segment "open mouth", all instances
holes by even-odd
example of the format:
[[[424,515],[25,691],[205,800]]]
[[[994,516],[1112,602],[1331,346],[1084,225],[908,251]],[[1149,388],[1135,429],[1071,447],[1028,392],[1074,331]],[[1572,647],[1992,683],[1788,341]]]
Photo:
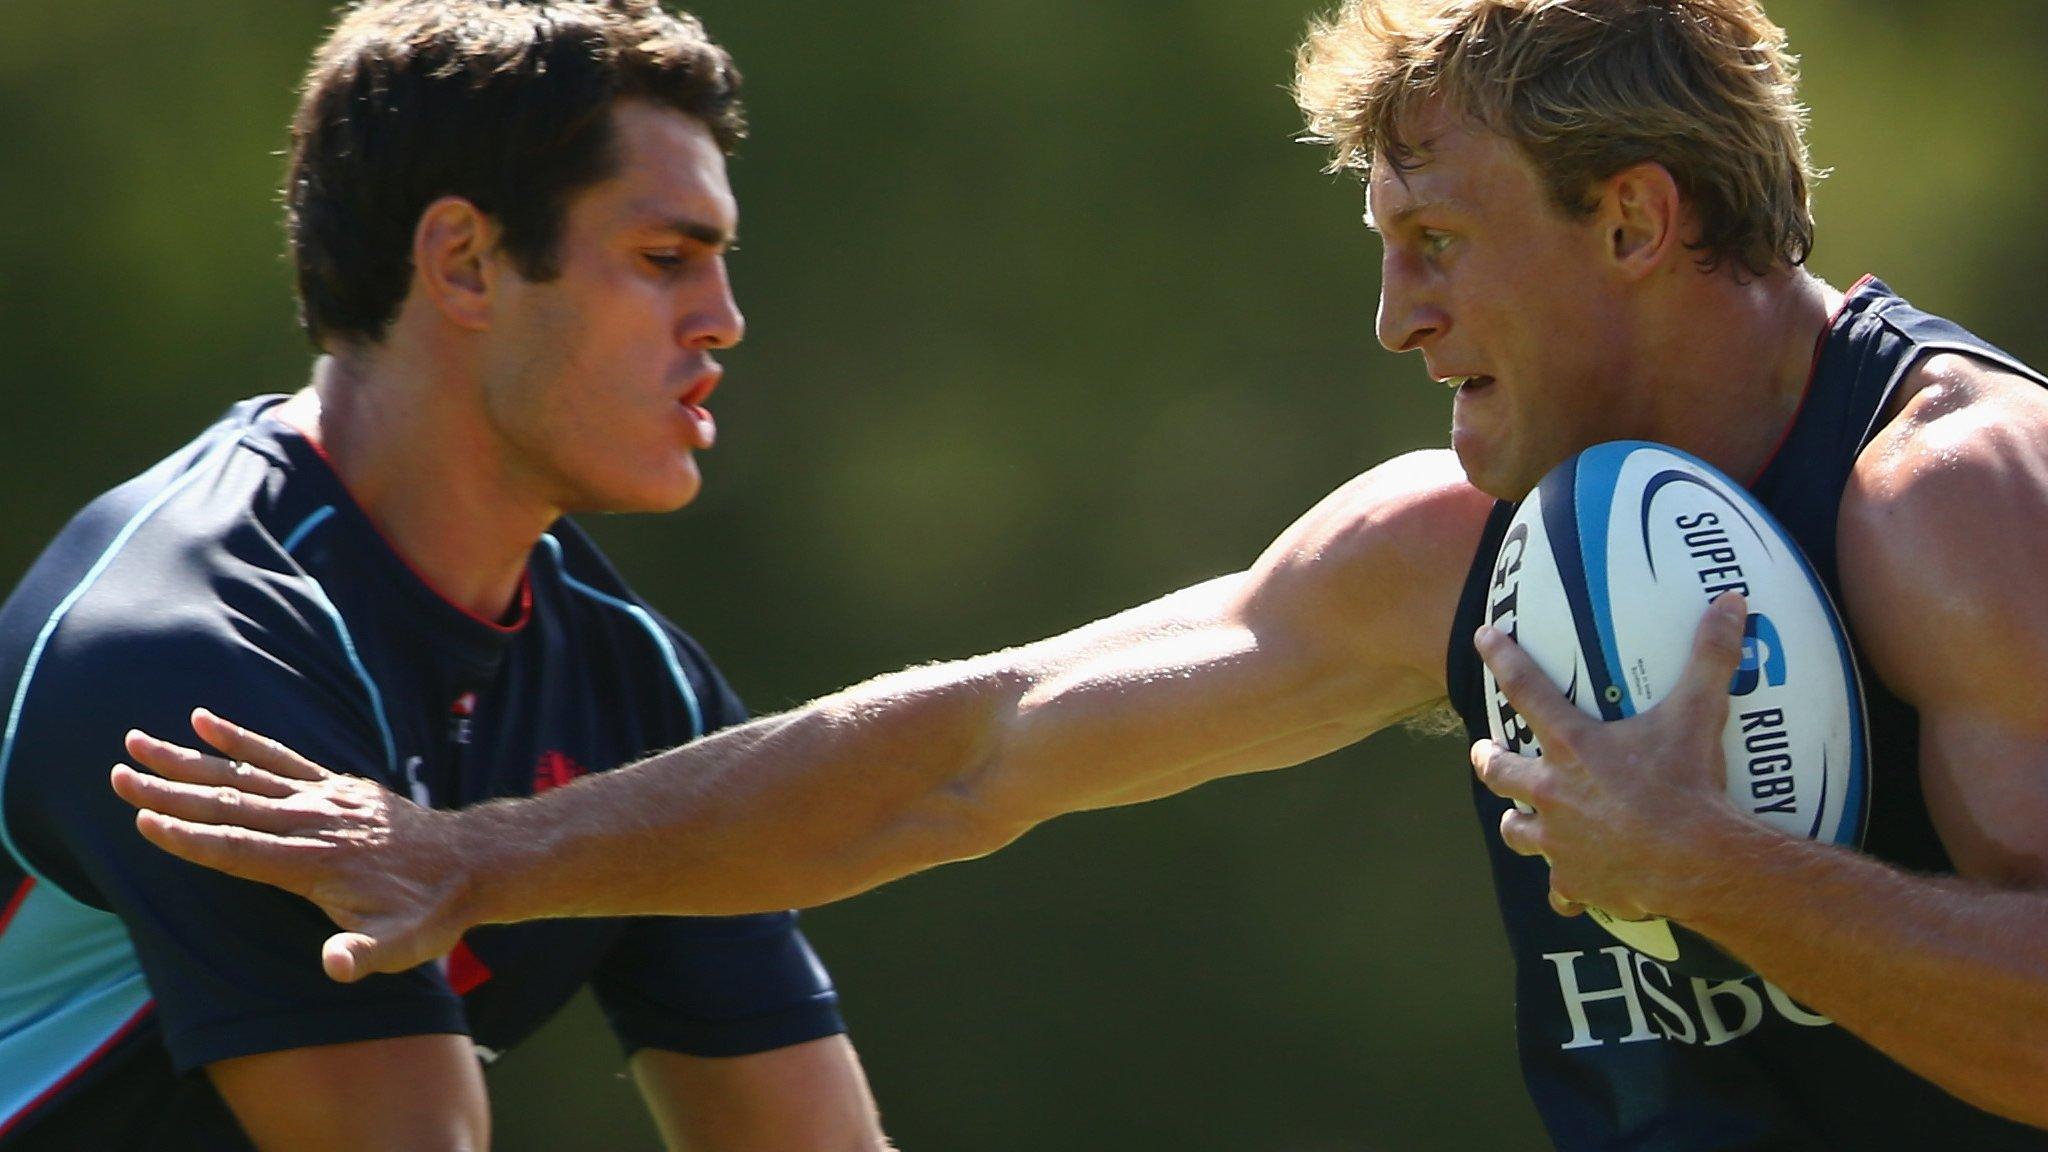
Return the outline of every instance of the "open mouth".
[[[705,373],[694,386],[677,401],[678,407],[690,429],[690,437],[694,447],[708,449],[716,442],[717,430],[715,418],[704,404],[719,383],[720,373],[714,371]]]
[[[715,369],[702,374],[687,392],[678,401],[686,407],[701,407],[717,387],[723,374]]]
[[[1493,384],[1495,378],[1489,375],[1464,375],[1447,377],[1442,382],[1460,394],[1470,394],[1485,390]]]

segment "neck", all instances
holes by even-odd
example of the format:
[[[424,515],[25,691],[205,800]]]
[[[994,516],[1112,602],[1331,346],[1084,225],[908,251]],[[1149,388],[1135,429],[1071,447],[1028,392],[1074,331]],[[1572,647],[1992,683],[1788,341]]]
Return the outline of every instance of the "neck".
[[[1693,453],[1745,484],[1754,481],[1766,467],[1799,410],[1811,378],[1817,343],[1844,295],[1804,269],[1795,268],[1739,283],[1725,273],[1700,277],[1679,307],[1669,310],[1674,320],[1644,357],[1654,366],[1659,385],[1656,395],[1670,401],[1656,416],[1657,433],[1649,437]]]
[[[502,458],[475,414],[481,406],[435,372],[410,370],[399,356],[346,354],[319,359],[310,384],[279,409],[279,417],[319,445],[347,490],[400,556],[442,597],[475,616],[498,622],[511,613],[532,547],[562,511],[528,495],[509,470],[494,463]]]

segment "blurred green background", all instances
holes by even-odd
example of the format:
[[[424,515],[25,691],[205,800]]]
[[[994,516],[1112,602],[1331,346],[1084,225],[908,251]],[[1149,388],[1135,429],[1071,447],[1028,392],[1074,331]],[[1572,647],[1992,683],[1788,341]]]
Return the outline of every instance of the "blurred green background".
[[[593,524],[630,579],[706,642],[757,709],[772,710],[888,667],[1029,639],[1239,565],[1320,494],[1391,453],[1443,441],[1443,393],[1373,342],[1377,255],[1355,182],[1320,175],[1284,90],[1307,7],[1298,0],[1013,0],[996,3],[704,1],[697,9],[745,69],[755,135],[732,170],[745,218],[735,277],[752,335],[729,360],[706,496],[684,514]],[[832,970],[891,1130],[906,1150],[1234,1150],[1522,1149],[1543,1145],[1511,1060],[1508,978],[1459,743],[1393,735],[1279,776],[1226,782],[1144,808],[1057,821],[995,858],[917,877],[806,918]],[[309,356],[294,327],[274,192],[295,81],[332,10],[316,0],[106,0],[84,5],[0,0],[0,372],[13,418],[0,421],[0,482],[12,501],[0,568],[10,582],[76,507],[185,439],[237,397],[298,386]],[[1774,0],[1805,60],[1817,158],[1837,172],[1819,191],[1817,269],[1842,287],[1867,270],[2038,364],[2048,358],[2034,283],[2048,256],[2038,218],[2048,187],[2047,7],[2034,0]],[[656,1147],[596,1014],[582,1006],[492,1070],[501,1150]]]

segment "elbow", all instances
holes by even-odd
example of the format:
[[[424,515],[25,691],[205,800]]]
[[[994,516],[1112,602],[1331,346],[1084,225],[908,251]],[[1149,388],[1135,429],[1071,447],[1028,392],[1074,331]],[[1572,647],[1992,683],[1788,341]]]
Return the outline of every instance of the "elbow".
[[[1032,826],[965,783],[943,786],[882,814],[848,843],[827,854],[808,857],[804,865],[789,875],[787,900],[778,891],[777,906],[805,907],[839,900],[940,865],[975,859],[995,852],[1018,838]]]
[[[894,766],[879,773],[878,786],[851,796],[841,793],[819,809],[821,819],[837,831],[812,842],[812,850],[781,854],[782,871],[801,874],[806,898],[791,902],[797,906],[836,900],[935,866],[987,856],[1013,842],[1045,817],[1029,809],[1032,796],[1004,771],[1000,728],[975,701],[976,713],[962,719],[959,700],[946,700],[945,723],[922,726],[923,738],[878,754],[883,763]]]
[[[978,807],[968,822],[963,844],[973,858],[985,856],[1010,845],[1048,817],[1043,815],[1027,814],[1010,807],[985,804]]]
[[[985,857],[1011,844],[1051,814],[1034,811],[1018,789],[1003,787],[999,773],[985,767],[945,786],[933,799],[930,822],[944,844],[945,860],[953,861]]]
[[[936,847],[947,862],[985,857],[1014,842],[1033,827],[1060,812],[1049,803],[1040,773],[1031,770],[1031,755],[1020,753],[1025,719],[1017,705],[1015,685],[1003,684],[997,690],[974,694],[967,706],[972,721],[957,726],[962,736],[952,751],[953,769],[928,782],[922,805],[922,824],[939,838]]]

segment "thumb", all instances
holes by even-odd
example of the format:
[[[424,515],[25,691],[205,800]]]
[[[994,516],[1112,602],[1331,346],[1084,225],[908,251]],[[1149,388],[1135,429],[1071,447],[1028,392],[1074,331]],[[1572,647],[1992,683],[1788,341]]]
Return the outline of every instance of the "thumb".
[[[1704,614],[1696,631],[1690,658],[1677,693],[1698,703],[1717,708],[1725,707],[1730,684],[1743,658],[1744,640],[1748,615],[1746,601],[1739,593],[1728,592],[1715,599]]]
[[[380,947],[373,937],[361,932],[342,932],[330,936],[322,947],[322,967],[330,978],[341,983],[352,983],[377,971],[376,960]]]
[[[406,971],[445,954],[452,945],[436,948],[428,942],[426,933],[416,927],[384,930],[369,926],[362,930],[343,931],[329,937],[322,949],[322,966],[330,978],[341,983],[353,983],[371,975]]]

